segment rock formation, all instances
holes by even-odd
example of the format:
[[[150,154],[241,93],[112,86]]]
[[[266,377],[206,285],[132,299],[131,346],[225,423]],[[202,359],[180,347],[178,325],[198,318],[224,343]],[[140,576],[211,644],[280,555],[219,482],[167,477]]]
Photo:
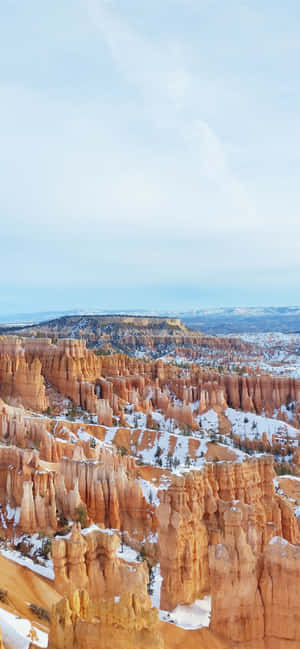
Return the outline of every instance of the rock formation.
[[[264,611],[265,642],[268,649],[283,649],[290,647],[294,649],[299,649],[300,645],[300,548],[289,543],[282,538],[276,537],[270,542],[263,555],[263,569],[259,582],[259,586],[263,603]]]
[[[78,588],[83,588],[87,590],[91,599],[110,599],[126,592],[135,592],[141,600],[149,604],[149,598],[147,594],[148,570],[145,562],[141,563],[129,564],[116,556],[116,552],[120,545],[120,537],[109,530],[101,530],[96,528],[81,532],[79,522],[73,526],[70,537],[65,539],[57,537],[53,540],[52,553],[55,576],[55,588],[63,595],[70,595]]]
[[[208,548],[222,542],[226,529],[228,514],[228,508],[238,503],[241,513],[240,525],[251,548],[257,553],[262,552],[271,538],[278,535],[293,543],[300,543],[300,534],[292,508],[287,501],[275,493],[273,482],[273,461],[271,457],[265,456],[244,462],[207,464],[201,472],[190,472],[183,476],[172,476],[172,483],[168,490],[159,492],[160,504],[158,511],[158,525],[161,572],[163,579],[161,594],[161,608],[172,610],[177,603],[188,604],[209,591]]]
[[[86,347],[86,341],[60,338],[54,343],[48,338],[20,338],[9,336],[0,338],[0,394],[4,398],[17,401],[28,407],[45,410],[49,404],[45,391],[44,378],[62,394],[68,397],[78,406],[98,416],[98,424],[112,426],[112,416],[120,414],[122,404],[129,402],[146,412],[153,406],[160,409],[167,417],[171,417],[178,423],[197,428],[190,404],[199,402],[199,414],[212,407],[225,408],[229,406],[247,411],[269,414],[290,402],[300,402],[300,380],[284,376],[273,376],[266,374],[243,376],[204,370],[198,365],[191,365],[189,372],[159,360],[149,362],[127,357],[123,354],[99,357]],[[297,408],[294,415],[295,424],[300,425]]]
[[[300,619],[300,548],[279,537],[274,537],[266,546],[263,553],[256,553],[247,540],[241,525],[242,515],[238,508],[231,508],[227,518],[227,523],[222,543],[210,547],[210,564],[212,604],[211,630],[234,642],[236,646],[260,649],[299,649],[300,645],[299,623]]]
[[[214,631],[234,642],[241,643],[252,641],[259,643],[264,639],[264,614],[262,600],[258,585],[258,569],[256,556],[251,545],[247,542],[246,535],[242,527],[242,511],[236,507],[230,507],[226,512],[224,523],[224,532],[221,543],[209,548],[210,562],[210,573],[212,600],[212,614],[210,628]]]
[[[98,601],[90,602],[87,591],[77,590],[70,599],[64,598],[54,608],[52,612],[49,639],[49,649],[151,649],[163,649],[164,644],[158,628],[158,611],[140,602],[139,598],[132,593],[124,593],[119,597],[106,601]]]
[[[24,533],[33,533],[40,529],[57,530],[57,515],[63,515],[69,519],[76,520],[78,507],[83,507],[87,513],[87,519],[104,526],[126,531],[127,535],[139,548],[143,540],[156,530],[156,520],[155,507],[146,501],[137,477],[136,461],[131,457],[122,455],[112,448],[102,445],[91,448],[89,441],[78,440],[78,444],[62,443],[48,432],[44,424],[34,421],[32,429],[30,417],[25,430],[30,436],[24,435],[22,413],[16,410],[18,416],[12,424],[5,411],[0,418],[0,432],[2,423],[2,432],[20,440],[32,444],[30,434],[36,435],[35,439],[39,440],[40,450],[13,446],[0,446],[0,500],[4,511],[7,503],[11,509],[20,510],[15,523]],[[71,429],[79,428],[78,424],[72,424]],[[68,434],[73,434],[71,430],[65,429]]]
[[[44,381],[41,372],[41,362],[37,357],[30,362],[27,361],[21,339],[10,336],[6,337],[0,337],[0,396],[5,399],[14,402],[23,404],[28,407],[38,410],[45,410],[48,405],[48,399],[46,398]]]
[[[163,649],[162,639],[157,629],[158,621],[157,610],[152,609],[147,587],[149,577],[146,563],[128,563],[117,557],[116,552],[120,544],[120,538],[110,530],[93,529],[83,533],[79,524],[73,526],[71,535],[67,538],[55,538],[52,552],[55,575],[55,588],[63,595],[67,595],[52,611],[49,647],[56,649],[109,649],[113,647],[117,649],[151,649],[155,646],[159,649]]]

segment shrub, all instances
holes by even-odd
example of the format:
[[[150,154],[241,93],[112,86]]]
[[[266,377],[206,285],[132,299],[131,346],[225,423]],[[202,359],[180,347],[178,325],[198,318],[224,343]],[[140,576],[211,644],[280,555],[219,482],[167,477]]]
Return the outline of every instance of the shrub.
[[[291,474],[292,472],[290,467],[288,463],[284,462],[282,463],[275,463],[274,467],[275,469],[276,474],[280,476],[281,475]]]
[[[128,452],[126,448],[127,447],[122,446],[121,447],[117,447],[118,452],[122,455],[120,456],[124,456],[128,454]]]
[[[162,453],[162,450],[160,446],[158,444],[155,452],[155,456],[154,457],[158,459]]]
[[[50,553],[51,555],[52,543],[52,539],[48,537],[44,539],[42,543],[42,548],[40,553],[46,560],[49,556]]]
[[[58,522],[60,527],[66,527],[68,524],[68,520],[62,512],[60,512],[57,516]]]
[[[4,589],[1,588],[0,591],[0,601],[3,603],[7,604],[8,602],[8,591]]]
[[[71,420],[74,420],[77,414],[77,408],[74,402],[72,402],[71,407],[69,410],[67,414],[67,418]]]
[[[50,417],[53,417],[54,415],[53,408],[52,406],[48,406],[46,410],[45,409],[44,414]]]
[[[192,432],[191,427],[186,424],[181,424],[180,427],[180,433],[185,436],[189,436],[191,433]]]
[[[140,552],[138,556],[138,560],[141,561],[145,561],[146,559],[146,552],[144,544],[143,546],[142,544]]]
[[[18,551],[24,556],[28,556],[30,555],[31,547],[29,543],[28,539],[24,538],[25,539],[21,539],[15,546],[17,550]]]
[[[50,613],[45,609],[33,603],[30,603],[29,606],[30,609],[33,614],[41,620],[46,620],[44,621],[50,622]]]
[[[87,526],[87,511],[85,507],[83,506],[78,506],[75,511],[75,520],[78,522],[80,522],[82,528],[88,527]]]

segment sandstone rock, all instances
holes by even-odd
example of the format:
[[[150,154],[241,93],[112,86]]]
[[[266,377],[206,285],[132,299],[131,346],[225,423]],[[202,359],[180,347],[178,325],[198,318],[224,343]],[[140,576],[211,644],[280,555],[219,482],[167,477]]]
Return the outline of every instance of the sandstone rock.
[[[161,571],[163,578],[161,593],[161,607],[171,611],[178,603],[189,604],[210,590],[210,577],[208,569],[208,550],[210,545],[218,545],[231,535],[234,541],[236,531],[228,532],[228,508],[237,503],[240,511],[239,523],[247,544],[256,555],[262,552],[273,536],[281,535],[294,543],[300,543],[299,531],[292,509],[287,501],[275,493],[273,482],[273,460],[269,455],[242,462],[221,462],[206,465],[202,471],[191,472],[181,477],[172,476],[171,486],[167,490],[159,492],[160,504],[158,511],[159,548]]]
[[[45,410],[48,405],[48,401],[46,397],[44,381],[41,372],[41,362],[37,357],[30,362],[27,361],[22,344],[22,340],[13,336],[0,337],[0,396],[7,400],[12,400],[23,404],[28,407],[38,410]]]
[[[90,602],[86,591],[76,590],[69,601],[66,597],[54,607],[51,618],[51,625],[49,637],[49,649],[154,649],[163,649],[164,645],[162,637],[158,630],[158,611],[145,606],[133,593],[125,593],[119,597],[106,601],[101,600]]]
[[[120,544],[119,536],[111,531],[102,531],[97,528],[90,530],[86,534],[81,532],[80,523],[73,525],[71,536],[66,539],[55,537],[52,546],[52,554],[55,576],[55,588],[63,595],[72,595],[75,590],[82,587],[87,590],[91,599],[109,599],[119,595],[124,592],[133,592],[149,606],[149,597],[147,593],[148,571],[145,563],[129,564],[116,556],[116,552]]]
[[[233,642],[243,643],[249,641],[262,641],[264,637],[264,613],[262,600],[258,585],[257,560],[252,548],[247,542],[245,533],[242,528],[242,512],[235,507],[231,507],[226,511],[224,523],[224,539],[222,543],[210,547],[209,554],[212,603],[211,630],[229,639]]]

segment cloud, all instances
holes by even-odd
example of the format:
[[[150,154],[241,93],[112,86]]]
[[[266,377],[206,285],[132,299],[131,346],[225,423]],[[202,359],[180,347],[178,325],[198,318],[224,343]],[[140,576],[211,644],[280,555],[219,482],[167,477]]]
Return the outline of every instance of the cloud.
[[[239,278],[250,285],[260,272],[269,287],[271,275],[279,281],[288,268],[299,269],[298,252],[294,242],[300,240],[297,152],[297,120],[282,120],[272,112],[267,122],[265,116],[268,111],[260,94],[257,103],[261,111],[256,120],[251,102],[239,79],[236,85],[232,80],[232,32],[222,34],[220,49],[214,52],[219,35],[202,26],[208,8],[213,13],[213,3],[201,3],[168,2],[169,22],[160,21],[164,6],[156,1],[145,7],[132,1],[125,11],[123,3],[76,0],[60,15],[61,4],[54,0],[57,16],[62,19],[59,38],[56,31],[56,20],[43,22],[39,43],[43,42],[42,66],[32,66],[32,60],[37,61],[38,47],[26,41],[24,58],[30,65],[10,82],[0,76],[0,170],[2,187],[0,198],[2,252],[0,266],[3,287],[8,281],[30,286],[76,285],[81,292],[87,287],[145,286],[232,285]],[[31,1],[27,21],[31,24],[37,4]],[[235,3],[229,2],[227,24],[228,29]],[[245,71],[245,85],[251,86],[251,75]],[[221,76],[213,55],[223,67]],[[218,13],[213,27],[222,20]],[[190,22],[182,27],[180,18]],[[20,59],[21,52],[10,53]],[[25,39],[23,25],[18,26]]]
[[[127,81],[133,83],[142,95],[147,117],[150,116],[153,129],[160,131],[161,138],[172,138],[174,156],[178,156],[177,161],[161,156],[162,167],[167,162],[169,173],[174,179],[175,193],[175,203],[183,206],[184,202],[194,223],[196,230],[198,223],[202,221],[196,206],[189,203],[189,195],[197,196],[200,203],[204,204],[210,218],[201,223],[204,228],[210,223],[223,228],[225,219],[227,228],[234,224],[240,224],[241,210],[247,218],[244,223],[253,221],[256,217],[254,204],[242,184],[230,169],[221,140],[211,126],[197,114],[191,115],[189,111],[190,106],[197,106],[205,91],[201,89],[201,80],[195,78],[187,68],[181,48],[175,42],[164,44],[150,40],[142,36],[125,21],[113,8],[113,4],[98,0],[89,0],[86,4],[91,21],[107,44],[112,57]],[[172,179],[162,176],[162,183],[166,181],[166,194],[170,195]],[[134,188],[130,187],[130,196],[134,196]],[[174,214],[174,206],[170,204],[169,208]],[[219,192],[219,206],[215,193]]]

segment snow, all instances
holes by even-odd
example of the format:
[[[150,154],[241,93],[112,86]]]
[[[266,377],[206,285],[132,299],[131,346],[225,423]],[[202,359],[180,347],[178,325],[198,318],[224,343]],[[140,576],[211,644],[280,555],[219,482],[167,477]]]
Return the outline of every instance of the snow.
[[[218,415],[212,408],[205,413],[201,414],[200,418],[201,426],[205,431],[207,431],[211,430],[217,433],[219,429],[219,426]]]
[[[83,535],[87,535],[93,531],[97,531],[103,533],[103,534],[112,535],[115,533],[118,533],[118,531],[114,529],[110,528],[101,528],[97,525],[93,523],[93,524],[86,528],[82,528],[81,532]],[[63,537],[61,538],[66,538],[64,537]]]
[[[10,506],[8,503],[6,506],[6,513],[8,522],[13,520],[13,524],[14,526],[18,525],[20,518],[20,507],[14,508],[10,507]]]
[[[151,600],[152,604],[153,607],[160,608],[160,597],[161,591],[162,577],[160,573],[160,565],[158,562],[153,568],[153,573],[152,592],[150,595]]]
[[[131,547],[125,544],[124,543],[122,548],[122,544],[121,544],[116,553],[118,557],[123,559],[128,562],[131,562],[138,563],[138,559],[139,553],[131,548]]]
[[[193,604],[184,606],[179,604],[172,612],[165,611],[160,609],[160,598],[162,579],[160,572],[160,564],[158,563],[153,568],[153,573],[152,592],[150,595],[152,606],[159,609],[159,616],[162,621],[172,623],[179,627],[189,630],[196,629],[209,626],[211,610],[211,596],[206,596],[201,600],[196,600]]]
[[[211,608],[211,596],[206,596],[201,600],[196,600],[192,605],[178,605],[172,612],[160,611],[160,619],[164,621],[173,623],[177,626],[187,630],[191,630],[209,626],[210,622]]]
[[[1,527],[5,529],[7,529],[7,525],[2,511],[2,507],[0,504],[0,511],[1,523]]]
[[[273,545],[278,544],[284,546],[288,545],[288,541],[285,539],[279,536],[275,536],[270,540],[269,545]]]
[[[107,428],[106,431],[105,440],[104,440],[106,444],[111,444],[113,441],[115,436],[118,429],[117,427],[109,427],[111,428]]]
[[[100,531],[100,528],[95,524],[93,524],[88,527],[81,530],[81,534],[85,536],[93,531]],[[101,529],[102,532],[106,532],[106,530]]]
[[[296,378],[300,378],[300,356],[299,352],[300,346],[300,335],[295,333],[291,334],[287,334],[279,332],[272,332],[258,333],[247,333],[235,334],[235,337],[250,343],[254,346],[252,354],[243,360],[247,365],[255,369],[258,365],[261,372],[267,372],[273,374],[290,376]]]
[[[173,453],[173,460],[177,459],[180,463],[180,465],[184,465],[187,457],[189,456],[189,437],[187,436],[182,436],[177,438],[177,442]]]
[[[240,436],[242,439],[247,438],[250,440],[261,439],[263,434],[266,433],[268,441],[272,444],[272,438],[273,436],[297,439],[299,431],[285,422],[253,413],[238,411],[231,408],[226,408],[225,413],[232,425],[232,432],[236,435]]]
[[[35,563],[33,560],[26,556],[24,556],[19,552],[15,550],[9,550],[1,547],[0,550],[1,555],[10,560],[22,566],[23,566],[36,573],[51,580],[54,580],[54,573],[52,560],[48,560],[45,566]]]
[[[79,428],[77,432],[78,438],[81,440],[91,442],[91,440],[94,440],[96,444],[97,442],[99,443],[97,439],[80,428]]]
[[[39,647],[44,648],[48,647],[48,635],[32,625],[30,621],[19,617],[1,608],[0,609],[0,624],[3,639],[6,649],[28,649],[31,645],[31,637],[30,632],[33,631],[34,637],[34,644]]]
[[[160,501],[157,494],[158,492],[158,488],[151,483],[141,478],[138,478],[138,480],[142,489],[143,495],[145,499],[146,499],[148,503],[159,507]]]

